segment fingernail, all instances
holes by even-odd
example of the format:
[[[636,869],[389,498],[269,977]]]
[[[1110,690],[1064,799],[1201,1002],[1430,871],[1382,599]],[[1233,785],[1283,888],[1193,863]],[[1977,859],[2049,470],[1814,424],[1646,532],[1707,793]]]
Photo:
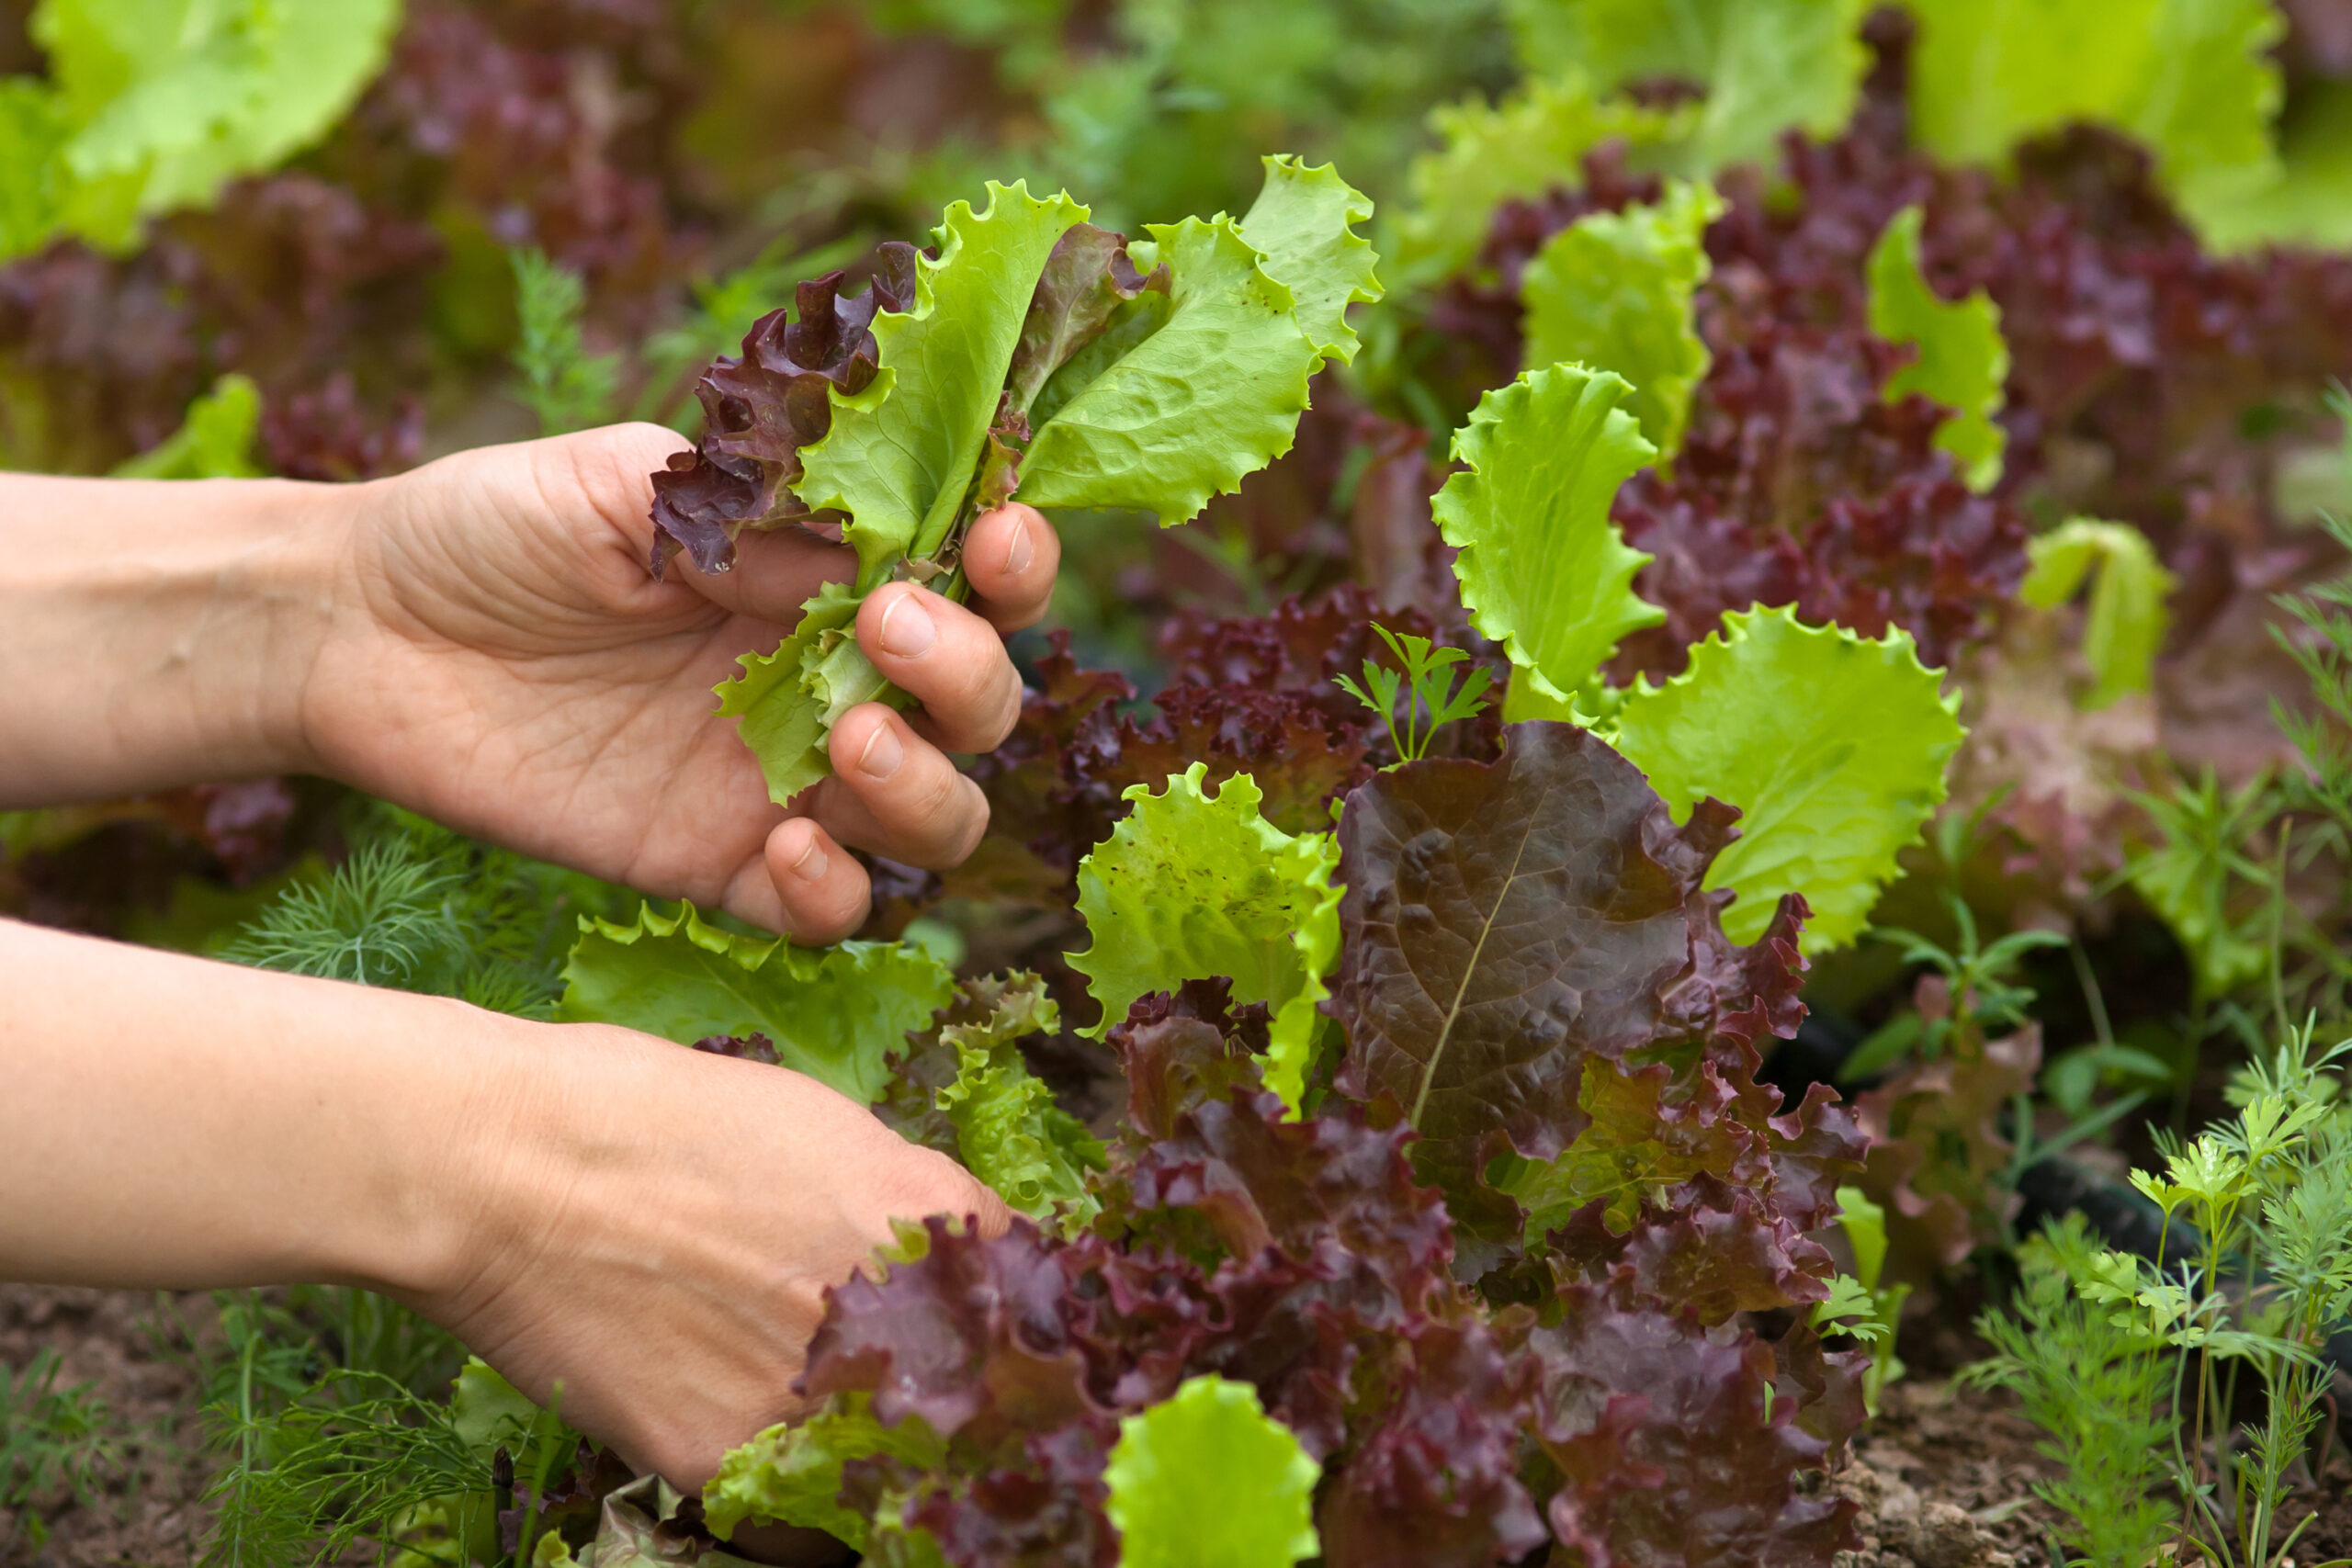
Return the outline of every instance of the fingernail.
[[[1026,523],[1016,516],[1013,525],[1013,533],[1004,558],[1004,570],[1007,574],[1016,576],[1024,570],[1034,558],[1034,547]]]
[[[790,869],[797,876],[812,883],[823,879],[829,865],[829,858],[820,839],[813,837],[802,854],[792,864]]]
[[[877,726],[860,753],[857,765],[861,773],[873,779],[887,779],[898,770],[903,759],[903,748],[896,736],[892,726],[886,722]]]
[[[894,597],[885,609],[876,637],[883,650],[899,658],[918,658],[933,648],[938,633],[927,610],[919,602],[921,591],[907,591]]]

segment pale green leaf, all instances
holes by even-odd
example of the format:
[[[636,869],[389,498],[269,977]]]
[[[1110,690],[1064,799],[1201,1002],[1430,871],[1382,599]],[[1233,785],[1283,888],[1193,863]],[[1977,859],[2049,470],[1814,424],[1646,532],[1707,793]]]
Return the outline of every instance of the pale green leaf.
[[[2169,625],[2167,600],[2176,581],[2159,561],[2148,536],[2129,525],[2076,517],[2029,543],[2030,571],[2018,590],[2020,599],[2041,609],[2052,609],[2073,598],[2086,578],[2096,571],[2083,639],[2083,653],[2094,674],[2094,685],[2081,702],[2086,710],[2108,706],[2125,694],[2152,690],[2154,662]]]
[[[2194,220],[2210,211],[2222,220],[2281,177],[2270,128],[2281,97],[2280,77],[2270,53],[2285,25],[2268,0],[1906,0],[1920,27],[1911,56],[1913,133],[1925,148],[1954,162],[2001,162],[2018,142],[2078,119],[2107,123],[2140,138],[2154,153],[2159,178]]]
[[[232,371],[219,378],[210,391],[191,402],[182,427],[155,446],[117,467],[115,477],[172,479],[256,477],[266,472],[253,455],[261,412],[260,390],[249,378]]]
[[[1206,764],[1195,763],[1157,795],[1138,784],[1124,793],[1133,810],[1080,863],[1078,907],[1093,941],[1088,950],[1069,959],[1103,1010],[1091,1035],[1099,1039],[1145,994],[1174,990],[1186,980],[1227,976],[1236,1003],[1266,1002],[1273,1012],[1267,1082],[1297,1110],[1328,974],[1339,953],[1338,889],[1330,882],[1338,852],[1329,834],[1285,834],[1260,815],[1261,791],[1248,773],[1230,776],[1213,797],[1203,791]]]
[[[1193,519],[1213,495],[1232,491],[1243,478],[1289,450],[1320,353],[1298,321],[1292,290],[1269,275],[1237,224],[1224,217],[1148,227],[1150,242],[1131,243],[1130,254],[1139,270],[1165,262],[1173,275],[1164,319],[1130,316],[1153,327],[1137,341],[1125,341],[1115,327],[1065,366],[1041,396],[1039,408],[1051,407],[1022,462],[1019,499],[1039,506],[1151,510],[1166,526]]]
[[[1632,390],[1622,376],[1577,366],[1557,365],[1523,373],[1510,386],[1489,391],[1453,438],[1452,455],[1467,468],[1452,475],[1435,500],[1434,514],[1442,535],[1458,551],[1453,566],[1474,626],[1486,637],[1503,645],[1515,671],[1505,701],[1505,718],[1567,717],[1570,700],[1632,631],[1662,622],[1665,613],[1634,596],[1630,581],[1650,557],[1625,545],[1609,513],[1620,485],[1656,455],[1623,403]]]
[[[1668,459],[1680,450],[1691,396],[1712,361],[1694,320],[1693,295],[1710,273],[1703,231],[1725,209],[1711,186],[1675,181],[1657,204],[1589,214],[1552,237],[1527,267],[1522,280],[1527,365],[1541,367],[1567,361],[1618,374],[1634,389],[1625,406],[1638,417],[1645,436]]]
[[[1313,1495],[1321,1471],[1288,1428],[1264,1413],[1252,1386],[1210,1374],[1189,1378],[1168,1401],[1125,1419],[1104,1473],[1107,1516],[1120,1533],[1120,1568],[1289,1568],[1320,1550],[1312,1517]]]
[[[1056,1106],[1050,1089],[1029,1072],[1016,1043],[1023,1036],[1058,1029],[1058,1010],[1033,974],[998,990],[985,1021],[944,1026],[940,1038],[957,1051],[959,1068],[956,1079],[938,1091],[935,1102],[956,1130],[959,1154],[967,1168],[1015,1210],[1038,1222],[1066,1213],[1070,1225],[1083,1224],[1099,1207],[1086,1193],[1086,1173],[1103,1167],[1103,1147],[1079,1121]]]
[[[1676,142],[1688,132],[1692,112],[1654,110],[1623,99],[1599,99],[1585,73],[1572,72],[1563,75],[1532,77],[1492,107],[1478,100],[1431,110],[1428,123],[1442,147],[1416,159],[1408,172],[1408,204],[1396,227],[1397,265],[1408,278],[1424,282],[1468,266],[1484,243],[1496,209],[1509,199],[1538,197],[1553,188],[1580,188],[1585,154],[1605,142],[1620,139],[1637,151]]]
[[[934,236],[940,255],[919,258],[916,298],[907,312],[880,311],[872,322],[880,368],[866,388],[852,396],[831,389],[832,423],[825,438],[800,452],[805,473],[793,489],[813,509],[835,508],[850,514],[844,535],[860,556],[860,588],[875,586],[905,555],[927,555],[944,540],[965,504],[1038,278],[1057,240],[1090,212],[1063,194],[1040,201],[1021,183],[1009,187],[989,183],[989,207],[976,215],[967,201],[952,203]]]
[[[1532,73],[1583,70],[1602,91],[1663,77],[1696,83],[1705,95],[1690,138],[1692,172],[1706,175],[1733,163],[1776,163],[1780,137],[1792,128],[1822,140],[1840,134],[1851,116],[1871,56],[1858,35],[1868,0],[1511,0],[1522,64]]]
[[[1349,304],[1376,302],[1384,292],[1375,274],[1376,256],[1369,241],[1355,232],[1354,226],[1371,219],[1374,203],[1341,179],[1329,164],[1311,168],[1287,154],[1264,157],[1266,177],[1259,197],[1239,223],[1241,237],[1259,254],[1263,270],[1291,291],[1299,327],[1324,359],[1352,364],[1360,340],[1345,319]]]
[[[775,651],[741,655],[741,672],[716,686],[719,716],[738,717],[740,738],[759,761],[774,802],[786,806],[796,795],[831,773],[827,742],[832,720],[847,710],[831,700],[839,695],[830,671],[824,677],[823,701],[815,689],[825,662],[844,643],[854,650],[852,632],[862,596],[843,583],[829,583],[804,604],[801,622]]]
[[[71,129],[62,103],[46,84],[26,76],[0,79],[0,261],[39,251],[55,235],[63,220],[62,151]]]
[[[835,1399],[800,1423],[776,1425],[728,1453],[703,1492],[706,1523],[720,1540],[728,1540],[744,1520],[781,1523],[821,1529],[862,1551],[867,1545],[870,1520],[837,1501],[847,1461],[888,1455],[919,1467],[933,1468],[945,1462],[944,1445],[920,1418],[885,1426],[872,1415],[868,1396],[854,1393]]]
[[[2293,245],[2329,250],[2352,249],[2352,83],[2314,80],[2300,85],[2277,129],[2279,166],[2276,177],[2230,191],[2216,191],[2199,201],[2196,213],[2199,231],[2210,248],[2227,254],[2264,245]]]
[[[66,226],[102,245],[128,245],[139,216],[210,201],[230,179],[274,166],[324,136],[381,67],[401,15],[400,0],[41,0],[29,21],[32,37],[43,47],[72,134],[59,150],[61,196]]]
[[[564,973],[563,1019],[622,1025],[687,1045],[709,1036],[763,1034],[775,1043],[782,1065],[808,1075],[863,1103],[872,1103],[888,1079],[886,1055],[905,1049],[907,1032],[924,1027],[953,995],[953,976],[931,955],[908,944],[851,942],[820,950],[793,946],[782,939],[746,938],[709,926],[689,903],[667,917],[647,903],[630,926],[585,917]]]
[[[1854,1256],[1856,1274],[1865,1290],[1877,1289],[1889,1245],[1883,1207],[1871,1199],[1860,1187],[1839,1187],[1835,1193],[1840,1210],[1839,1224]]]
[[[1613,745],[1645,773],[1680,821],[1703,797],[1713,796],[1741,809],[1740,837],[1713,861],[1705,886],[1738,895],[1723,914],[1724,930],[1738,943],[1760,938],[1784,893],[1802,894],[1813,908],[1802,940],[1807,953],[1842,945],[1860,934],[1881,889],[1896,873],[1896,853],[1915,840],[1946,795],[1946,768],[1965,733],[1956,716],[1959,694],[1942,695],[1940,672],[1922,668],[1908,634],[1896,629],[1871,642],[1842,627],[1804,627],[1786,606],[1729,614],[1725,629],[1694,647],[1689,671],[1662,686],[1636,689],[1621,708]]]
[[[1918,356],[1890,378],[1883,393],[1891,402],[1916,391],[1954,412],[1938,426],[1935,445],[1951,454],[1972,489],[1982,492],[1999,480],[2007,435],[1992,418],[2003,406],[2010,356],[1999,327],[1999,308],[1982,288],[1958,303],[1942,300],[1923,277],[1918,255],[1922,209],[1913,205],[1895,215],[1874,245],[1868,261],[1869,318],[1871,332],[1888,342],[1916,346]]]

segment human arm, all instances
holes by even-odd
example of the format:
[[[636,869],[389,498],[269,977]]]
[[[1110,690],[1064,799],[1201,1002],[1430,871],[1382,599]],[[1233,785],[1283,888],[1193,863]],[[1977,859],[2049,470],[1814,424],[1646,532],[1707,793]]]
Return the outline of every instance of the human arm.
[[[845,715],[831,739],[836,775],[786,809],[770,804],[757,768],[709,694],[742,653],[772,648],[821,581],[849,575],[848,553],[798,532],[747,536],[734,572],[705,577],[676,560],[665,583],[650,581],[650,476],[681,443],[673,433],[642,424],[459,454],[411,473],[357,487],[237,480],[143,482],[0,475],[0,809],[278,772],[322,773],[506,845],[659,895],[685,897],[811,942],[854,931],[866,909],[866,878],[842,844],[927,867],[960,861],[985,829],[986,804],[945,754],[994,747],[1018,715],[1019,682],[997,636],[1042,614],[1059,555],[1052,530],[1029,508],[1011,506],[975,523],[965,560],[977,597],[969,609],[907,583],[877,591],[860,613],[859,639],[881,671],[922,704],[906,716],[872,703]]]
[[[367,1286],[416,1306],[542,1403],[562,1377],[562,1415],[630,1461],[690,1487],[707,1475],[726,1449],[785,1416],[823,1295],[891,1237],[889,1219],[947,1213],[1004,1223],[996,1198],[947,1158],[899,1140],[862,1108],[800,1074],[686,1050],[617,1028],[527,1023],[436,998],[249,970],[0,921],[0,1279],[181,1288],[327,1280]]]

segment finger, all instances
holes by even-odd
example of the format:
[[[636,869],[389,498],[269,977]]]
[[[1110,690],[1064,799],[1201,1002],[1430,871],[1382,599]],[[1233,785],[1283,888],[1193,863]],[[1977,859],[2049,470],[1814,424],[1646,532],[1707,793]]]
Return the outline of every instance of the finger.
[[[763,928],[778,931],[805,945],[821,945],[844,939],[864,924],[870,908],[870,887],[863,866],[819,823],[805,817],[790,818],[776,827],[767,838],[761,861],[740,876],[726,903],[730,912]]]
[[[929,590],[897,582],[876,590],[861,606],[857,622],[858,643],[880,672],[923,705],[934,739],[948,750],[976,752],[992,750],[1011,731],[1020,714],[1021,681],[995,629],[978,615]]]
[[[917,736],[901,717],[881,704],[865,704],[853,709],[833,728],[829,744],[834,776],[821,789],[816,814],[842,840],[914,866],[937,870],[954,866],[967,857],[986,829],[989,809],[985,796],[937,748]]]
[[[1033,507],[1014,502],[978,517],[967,534],[962,564],[974,590],[977,610],[1001,633],[1014,631],[1036,623],[1047,609],[1061,555],[1057,535],[1043,515]]]
[[[669,567],[710,602],[730,612],[785,627],[798,622],[804,604],[827,581],[847,581],[854,577],[857,564],[854,552],[845,546],[831,544],[807,530],[796,527],[768,532],[746,532],[738,539],[734,565],[725,572],[705,573],[695,569],[691,558],[681,553]]]

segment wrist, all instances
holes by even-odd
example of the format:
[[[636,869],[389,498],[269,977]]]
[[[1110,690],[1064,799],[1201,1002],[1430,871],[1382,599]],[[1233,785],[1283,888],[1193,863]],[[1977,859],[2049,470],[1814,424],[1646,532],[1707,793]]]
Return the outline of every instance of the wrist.
[[[308,768],[311,758],[301,726],[301,684],[334,620],[333,582],[347,525],[351,489],[277,480],[132,481],[7,476],[0,491],[0,623],[10,629],[0,653],[0,808],[64,803]]]

